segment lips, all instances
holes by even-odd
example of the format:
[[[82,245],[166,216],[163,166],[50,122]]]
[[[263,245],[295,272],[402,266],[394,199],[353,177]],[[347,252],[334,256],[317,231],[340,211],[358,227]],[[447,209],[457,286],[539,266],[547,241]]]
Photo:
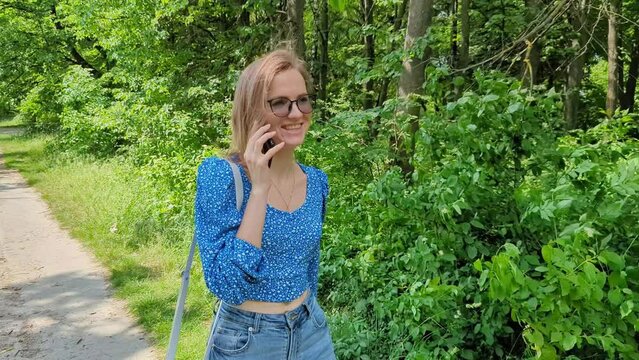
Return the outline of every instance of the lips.
[[[302,123],[298,123],[296,124],[291,124],[282,126],[283,129],[286,130],[296,130],[301,128],[302,127]]]

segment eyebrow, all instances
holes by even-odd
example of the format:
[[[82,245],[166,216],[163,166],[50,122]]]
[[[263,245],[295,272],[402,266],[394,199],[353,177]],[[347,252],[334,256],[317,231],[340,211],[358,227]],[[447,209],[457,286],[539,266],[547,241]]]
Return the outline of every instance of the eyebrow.
[[[276,96],[269,99],[267,99],[267,101],[271,101],[279,99],[287,99],[290,101],[296,100],[300,98],[305,96],[309,96],[309,93],[306,93],[302,94],[293,99],[289,98],[286,96]]]

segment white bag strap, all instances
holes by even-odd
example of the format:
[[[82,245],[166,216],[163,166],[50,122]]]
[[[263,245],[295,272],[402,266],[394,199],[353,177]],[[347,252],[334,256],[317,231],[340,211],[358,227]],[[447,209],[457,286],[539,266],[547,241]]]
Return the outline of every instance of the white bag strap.
[[[189,284],[190,275],[196,244],[196,238],[194,233],[185,268],[182,273],[182,284],[178,298],[171,331],[168,349],[167,350],[166,360],[174,360],[176,355],[177,347],[184,309],[185,301]],[[239,212],[243,201],[243,184],[238,166],[234,162],[227,160],[233,173],[236,197],[236,207]]]

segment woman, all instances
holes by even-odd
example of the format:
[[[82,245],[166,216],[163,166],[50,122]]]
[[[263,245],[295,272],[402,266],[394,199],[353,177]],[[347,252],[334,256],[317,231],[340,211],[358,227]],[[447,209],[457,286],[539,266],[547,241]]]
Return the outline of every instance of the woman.
[[[302,144],[311,122],[311,103],[307,89],[309,77],[303,63],[293,54],[283,49],[268,54],[249,65],[240,76],[235,93],[232,117],[232,146],[229,159],[239,164],[244,192],[242,207],[238,212],[235,206],[235,186],[230,165],[225,159],[208,158],[199,166],[195,209],[196,233],[207,287],[222,301],[214,324],[206,352],[210,359],[336,359],[325,316],[316,299],[319,261],[319,251],[328,185],[326,174],[317,169],[299,164],[295,161],[294,150]],[[270,138],[275,145],[266,151],[265,145]]]

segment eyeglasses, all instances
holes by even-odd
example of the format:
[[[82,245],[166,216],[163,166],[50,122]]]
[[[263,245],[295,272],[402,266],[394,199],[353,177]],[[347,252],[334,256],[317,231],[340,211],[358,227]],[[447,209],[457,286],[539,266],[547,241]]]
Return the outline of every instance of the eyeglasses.
[[[295,100],[291,100],[285,97],[280,97],[273,99],[267,101],[270,106],[272,113],[278,117],[286,117],[290,114],[294,102],[297,106],[300,112],[304,114],[308,114],[312,112],[312,99],[310,95],[304,95]]]

